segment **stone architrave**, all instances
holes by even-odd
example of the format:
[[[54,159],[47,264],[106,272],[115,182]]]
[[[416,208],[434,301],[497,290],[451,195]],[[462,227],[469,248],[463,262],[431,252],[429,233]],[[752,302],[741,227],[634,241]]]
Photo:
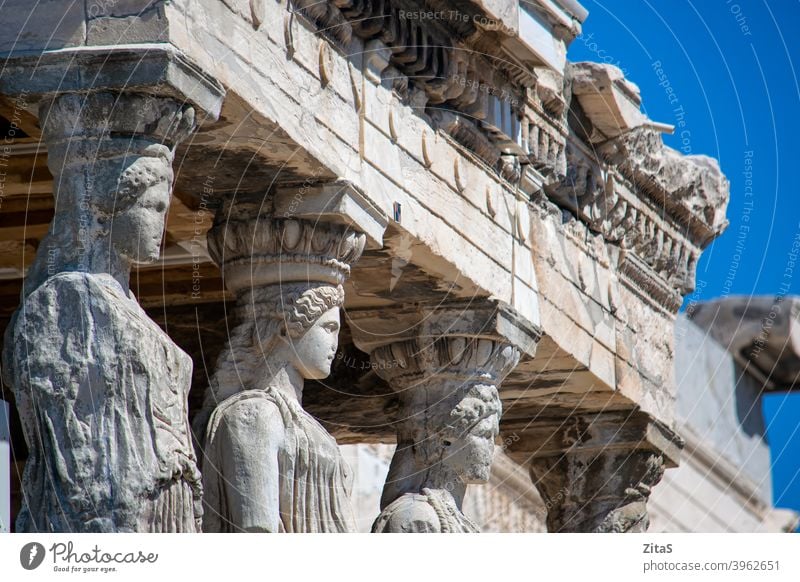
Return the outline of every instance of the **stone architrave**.
[[[461,511],[467,484],[488,483],[501,413],[498,385],[519,360],[519,351],[509,344],[489,338],[453,336],[434,338],[420,338],[389,344],[373,351],[372,358],[377,370],[400,395],[401,408],[397,431],[397,448],[393,457],[381,499],[381,512],[372,527],[374,533],[455,533],[479,532],[478,526]]]
[[[201,484],[190,435],[186,403],[193,362],[145,313],[128,287],[131,264],[151,262],[158,258],[173,179],[172,163],[175,146],[195,128],[195,109],[178,99],[145,94],[98,91],[86,94],[68,93],[41,100],[39,112],[55,187],[56,212],[48,233],[42,242],[22,292],[22,304],[10,322],[5,340],[4,369],[6,381],[13,389],[30,453],[23,476],[23,506],[16,525],[19,532],[198,532],[201,515]]]
[[[646,504],[652,490],[660,481],[666,468],[677,466],[683,443],[677,435],[665,426],[641,412],[624,411],[581,415],[557,419],[542,419],[516,431],[511,427],[505,428],[504,435],[510,443],[507,452],[511,458],[522,464],[528,464],[532,481],[540,493],[547,509],[546,523],[549,532],[596,533],[630,533],[645,532],[649,524]]]
[[[367,243],[366,231],[380,237],[386,221],[376,227],[369,207],[360,224],[342,220],[319,222],[297,217],[314,196],[308,193],[288,211],[276,214],[275,207],[281,207],[280,196],[263,207],[260,203],[230,202],[222,207],[208,236],[210,255],[221,266],[227,288],[236,295],[238,322],[220,356],[196,425],[196,433],[202,436],[205,517],[204,532],[348,532],[354,529],[350,500],[350,472],[333,437],[301,406],[304,381],[326,379],[336,352],[344,292],[342,285]]]

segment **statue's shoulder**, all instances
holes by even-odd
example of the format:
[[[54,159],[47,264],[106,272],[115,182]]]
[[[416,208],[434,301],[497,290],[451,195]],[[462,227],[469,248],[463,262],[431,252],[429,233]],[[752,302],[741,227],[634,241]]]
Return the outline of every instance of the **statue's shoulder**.
[[[113,278],[109,275],[73,271],[59,272],[44,280],[26,296],[26,300],[35,298],[55,292],[72,292],[76,293],[99,292],[114,294],[125,298],[126,292],[122,290]]]
[[[283,418],[279,405],[271,395],[261,390],[251,390],[238,393],[228,398],[217,406],[209,420],[207,434],[209,442],[222,434],[235,439],[255,442],[264,437],[272,438],[284,432]]]
[[[437,533],[441,531],[440,519],[425,495],[414,493],[406,493],[385,507],[373,525],[373,533]]]
[[[91,313],[95,317],[102,317],[110,323],[124,317],[123,313],[132,310],[137,312],[141,309],[110,275],[76,272],[62,272],[48,278],[24,296],[23,305],[17,313],[17,320],[29,324],[40,325],[40,321],[58,321],[60,325],[72,319],[82,321],[80,313]]]

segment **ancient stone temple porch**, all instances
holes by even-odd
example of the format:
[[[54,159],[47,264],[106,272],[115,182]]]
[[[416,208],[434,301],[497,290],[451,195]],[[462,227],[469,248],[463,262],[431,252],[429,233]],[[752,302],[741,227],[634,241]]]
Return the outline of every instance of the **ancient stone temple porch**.
[[[476,525],[460,511],[464,494],[489,482],[494,445],[502,447],[505,474],[528,477],[545,504],[548,531],[610,532],[645,531],[649,493],[680,464],[684,442],[676,425],[675,321],[684,297],[693,290],[699,253],[727,227],[728,182],[713,158],[683,155],[664,145],[661,134],[673,129],[643,114],[638,88],[614,66],[566,60],[566,48],[579,32],[587,12],[574,0],[426,2],[211,0],[192,2],[134,1],[92,5],[12,0],[18,20],[1,30],[0,127],[8,137],[0,146],[0,327],[6,330],[3,397],[10,402],[14,457],[12,514],[22,510],[24,484],[16,480],[35,452],[25,444],[42,426],[40,409],[17,394],[51,390],[56,377],[80,384],[80,346],[66,362],[60,350],[73,327],[43,294],[54,279],[75,273],[114,278],[101,293],[120,327],[114,340],[90,333],[81,340],[101,351],[132,343],[133,382],[175,383],[125,335],[126,321],[155,321],[166,336],[142,323],[142,333],[192,357],[187,408],[165,421],[187,457],[197,450],[197,466],[183,466],[184,483],[198,467],[208,496],[212,468],[204,457],[206,433],[219,458],[259,464],[242,440],[241,413],[218,411],[240,382],[260,387],[262,353],[248,342],[260,332],[298,340],[308,327],[289,304],[308,296],[328,310],[342,307],[326,375],[302,366],[292,385],[303,397],[277,407],[297,421],[301,441],[320,442],[321,464],[340,444],[397,444],[375,527],[380,531],[474,531]],[[312,522],[322,531],[344,529],[332,493],[330,514],[279,524],[288,531]],[[48,329],[53,345],[34,358],[19,345],[37,346],[37,329]],[[144,205],[145,220],[116,208],[123,194],[127,203],[165,197]],[[117,378],[108,365],[94,363],[87,386]],[[261,323],[282,312],[298,326],[279,331]],[[253,531],[270,530],[248,507],[241,510]],[[157,246],[162,219],[164,239],[151,255],[141,254],[144,237]],[[97,527],[118,530],[113,517],[99,515]],[[63,433],[54,428],[53,442],[72,450]],[[97,250],[73,257],[68,249],[93,245]],[[126,283],[144,311],[127,304]],[[65,16],[54,24],[54,3]],[[280,364],[295,365],[288,350]]]

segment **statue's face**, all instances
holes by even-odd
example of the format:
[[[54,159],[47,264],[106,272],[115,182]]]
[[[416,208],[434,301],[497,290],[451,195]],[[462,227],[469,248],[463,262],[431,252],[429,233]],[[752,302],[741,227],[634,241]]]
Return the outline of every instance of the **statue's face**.
[[[289,348],[292,353],[293,364],[305,379],[317,380],[326,378],[330,373],[331,367],[338,345],[338,335],[340,327],[340,318],[338,306],[326,311],[302,337],[290,340]]]
[[[450,444],[449,448],[448,460],[458,473],[464,483],[486,483],[490,477],[491,466],[493,461],[495,440],[498,433],[498,416],[494,414],[477,423],[464,437]]]
[[[137,263],[151,263],[159,258],[165,224],[166,214],[170,200],[171,188],[168,180],[163,180],[146,189],[142,194],[138,195],[133,205],[113,217],[111,228],[112,242],[120,254]]]

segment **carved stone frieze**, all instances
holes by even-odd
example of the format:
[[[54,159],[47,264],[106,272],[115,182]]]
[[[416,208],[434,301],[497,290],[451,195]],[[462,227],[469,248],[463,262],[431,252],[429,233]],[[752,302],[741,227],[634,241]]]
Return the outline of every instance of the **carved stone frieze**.
[[[639,111],[638,89],[626,81],[615,67],[593,63],[581,63],[572,67],[571,77],[573,101],[570,113],[571,133],[565,149],[565,172],[544,187],[547,196],[558,205],[571,211],[591,230],[601,234],[611,246],[622,281],[645,300],[669,312],[676,313],[682,302],[682,297],[694,289],[696,265],[701,251],[727,227],[725,213],[730,187],[716,161],[704,156],[684,156],[664,144],[656,125]]]

